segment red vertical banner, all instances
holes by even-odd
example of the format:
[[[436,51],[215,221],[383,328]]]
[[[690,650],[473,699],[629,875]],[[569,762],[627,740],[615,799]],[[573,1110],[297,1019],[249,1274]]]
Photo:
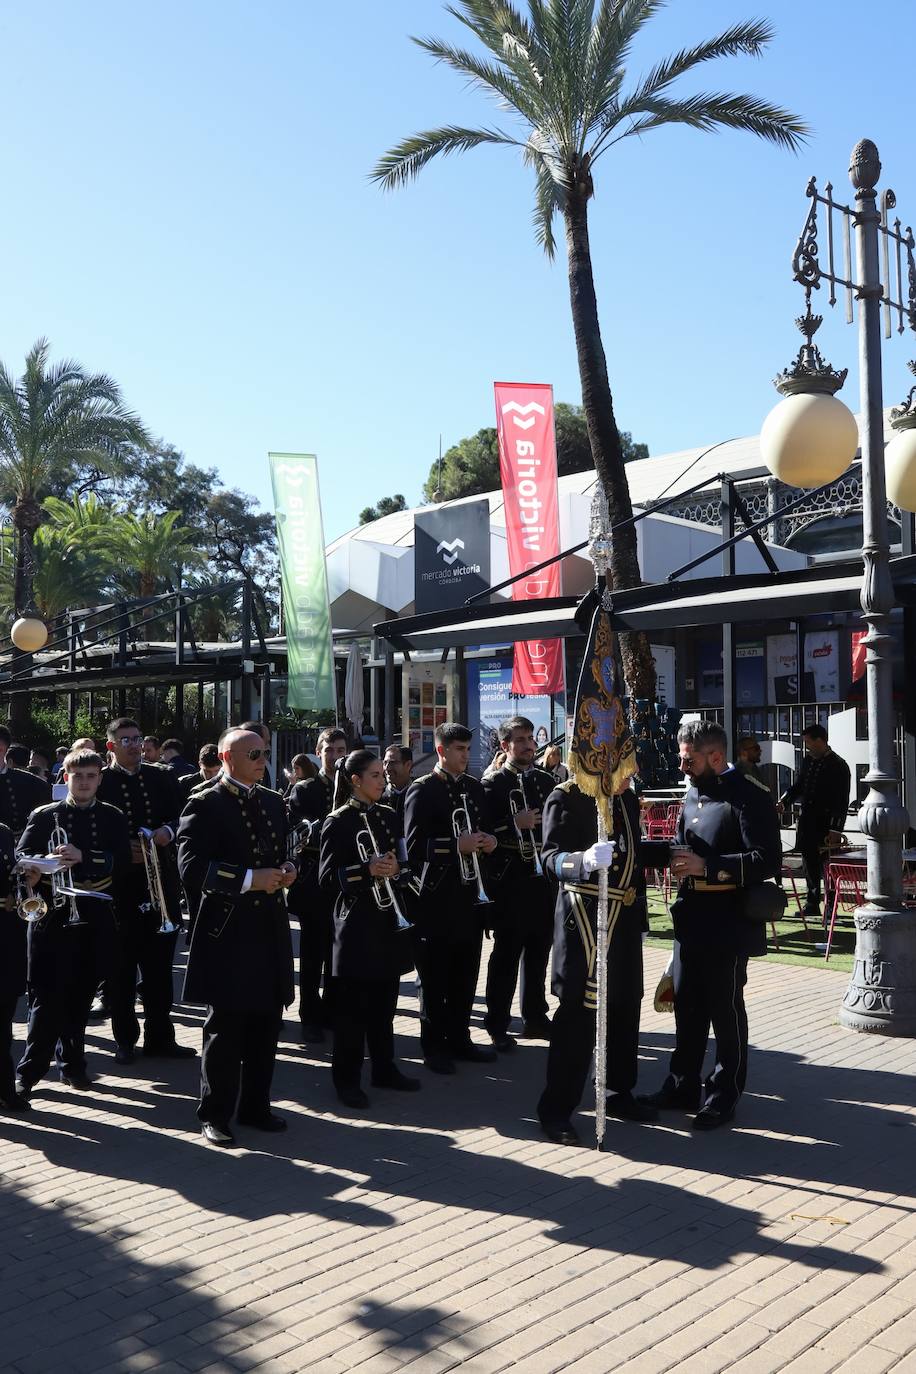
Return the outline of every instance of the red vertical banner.
[[[552,387],[546,384],[495,383],[498,440],[510,574],[516,577],[559,553],[557,466]],[[512,692],[521,695],[543,695],[564,690],[562,640],[515,643]],[[513,600],[523,600],[560,596],[560,562],[554,562],[514,584]]]

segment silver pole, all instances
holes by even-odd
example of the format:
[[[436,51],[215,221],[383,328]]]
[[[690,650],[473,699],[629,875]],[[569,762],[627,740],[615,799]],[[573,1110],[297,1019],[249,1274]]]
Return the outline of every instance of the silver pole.
[[[858,817],[866,838],[867,874],[865,904],[855,911],[856,946],[853,970],[840,1013],[840,1023],[854,1030],[897,1036],[916,1036],[916,911],[904,910],[902,898],[902,848],[909,817],[900,800],[894,747],[893,652],[889,620],[895,597],[890,570],[885,478],[881,340],[880,216],[876,203],[876,186],[881,170],[877,147],[864,139],[854,148],[849,172],[856,200],[855,231],[858,280],[860,284],[859,349],[862,424],[861,439],[863,491],[863,579],[861,605],[866,626],[866,685],[869,751],[868,792]]]

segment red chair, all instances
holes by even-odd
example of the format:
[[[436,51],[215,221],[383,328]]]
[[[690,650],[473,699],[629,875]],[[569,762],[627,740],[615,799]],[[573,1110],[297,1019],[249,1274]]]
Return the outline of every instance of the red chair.
[[[829,960],[838,909],[842,900],[847,909],[853,910],[863,902],[866,877],[866,867],[862,864],[831,861],[825,867],[825,881],[827,890],[833,892],[833,901],[826,944],[825,961]]]

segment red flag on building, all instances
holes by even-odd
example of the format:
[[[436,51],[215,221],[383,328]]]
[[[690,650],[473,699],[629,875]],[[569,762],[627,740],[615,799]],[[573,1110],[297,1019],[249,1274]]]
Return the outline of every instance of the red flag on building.
[[[501,482],[503,491],[510,575],[517,576],[559,553],[557,466],[552,387],[544,384],[495,383],[495,389]],[[515,643],[512,692],[521,695],[539,695],[560,692],[564,687],[562,640]],[[560,596],[560,562],[554,562],[527,578],[523,577],[513,585],[513,600]]]

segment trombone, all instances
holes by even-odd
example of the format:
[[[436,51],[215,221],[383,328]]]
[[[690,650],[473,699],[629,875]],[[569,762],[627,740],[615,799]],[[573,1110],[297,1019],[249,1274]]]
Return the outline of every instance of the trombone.
[[[526,862],[532,862],[534,874],[539,877],[543,877],[543,871],[534,830],[521,831],[516,824],[516,831],[520,856]],[[523,775],[519,774],[519,787],[509,792],[509,805],[513,820],[518,812],[527,810],[528,806],[525,792]]]
[[[413,928],[404,915],[398,902],[391,880],[387,878],[375,877],[373,881],[372,894],[379,911],[395,913],[398,931],[405,931]],[[364,827],[356,834],[356,847],[361,862],[367,863],[374,858],[383,857],[366,818]]]
[[[150,900],[140,904],[140,910],[144,912],[154,911],[160,915],[161,921],[158,933],[163,934],[174,933],[178,928],[169,917],[162,876],[162,869],[158,853],[158,848],[153,839],[153,830],[142,826],[138,831],[139,840]]]
[[[480,865],[477,853],[463,854],[459,849],[458,858],[461,881],[468,885],[476,885],[477,891],[475,901],[476,905],[490,904],[491,899],[487,895],[483,883]],[[452,824],[453,834],[457,841],[462,835],[473,831],[468,808],[466,804],[454,808],[452,814]]]

